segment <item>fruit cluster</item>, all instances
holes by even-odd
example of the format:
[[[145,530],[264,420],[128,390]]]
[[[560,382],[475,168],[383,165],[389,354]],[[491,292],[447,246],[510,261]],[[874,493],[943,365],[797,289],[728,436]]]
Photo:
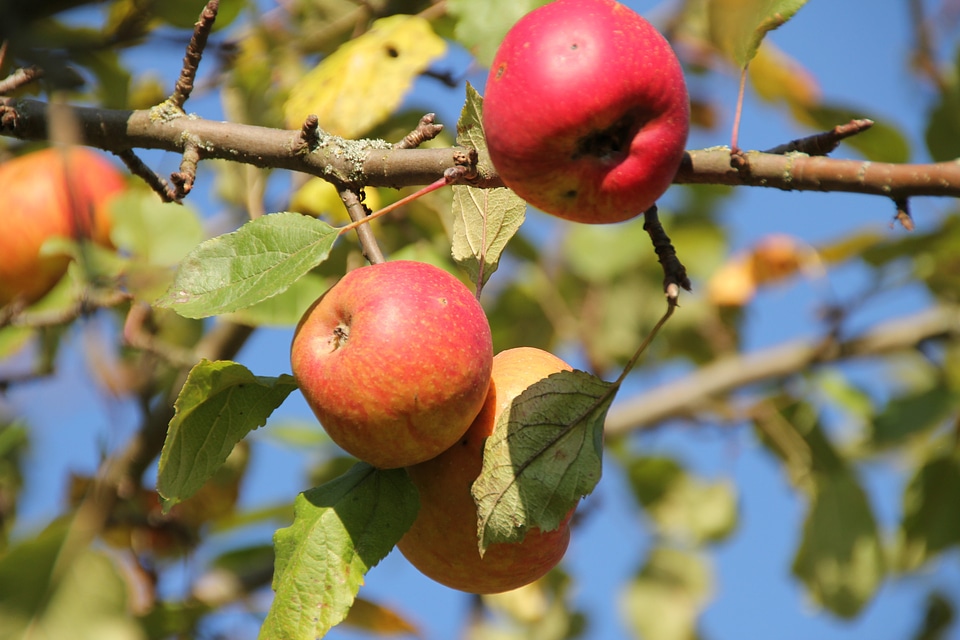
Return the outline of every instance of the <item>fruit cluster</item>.
[[[380,468],[405,468],[420,494],[421,506],[416,521],[397,546],[422,573],[447,586],[476,593],[492,593],[514,589],[541,577],[561,560],[569,540],[568,523],[551,532],[530,531],[521,543],[492,545],[481,558],[477,542],[477,510],[470,487],[480,474],[484,444],[502,414],[523,390],[551,374],[571,367],[548,352],[530,348],[510,349],[494,356],[490,329],[483,309],[467,287],[449,273],[431,265],[410,261],[393,261],[350,271],[306,312],[295,332],[291,350],[291,367],[303,395],[333,441],[358,458]]]
[[[308,310],[295,332],[291,356],[293,372],[307,401],[334,442],[353,455],[379,468],[406,468],[422,502],[416,520],[397,545],[405,557],[424,574],[449,587],[475,593],[495,593],[517,588],[541,577],[561,560],[569,542],[571,511],[555,531],[530,530],[521,543],[491,545],[482,557],[478,551],[477,509],[470,489],[481,473],[485,440],[514,399],[535,383],[570,366],[547,352],[529,348],[510,349],[493,356],[490,328],[480,304],[458,280],[435,266],[398,260],[351,271]],[[682,70],[667,41],[641,16],[613,0],[557,0],[527,14],[507,33],[490,70],[483,110],[483,125],[491,159],[505,184],[532,205],[562,218],[589,224],[627,220],[650,208],[672,182],[683,156],[689,125],[689,103]]]
[[[126,186],[123,174],[100,154],[87,148],[74,147],[65,149],[50,148],[26,154],[0,164],[0,210],[3,214],[3,232],[0,236],[0,307],[15,301],[21,304],[31,304],[46,295],[67,271],[69,256],[41,251],[44,244],[54,237],[62,237],[74,240],[90,240],[103,246],[110,246],[111,218],[107,203]]]

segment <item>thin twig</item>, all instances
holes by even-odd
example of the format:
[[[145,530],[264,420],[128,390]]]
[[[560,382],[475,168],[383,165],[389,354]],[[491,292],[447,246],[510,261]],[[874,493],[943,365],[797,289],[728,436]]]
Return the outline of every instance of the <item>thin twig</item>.
[[[0,95],[11,92],[18,88],[36,80],[43,76],[43,70],[35,66],[30,66],[13,71],[8,77],[0,81]]]
[[[131,173],[143,179],[150,188],[159,195],[162,201],[167,202],[180,202],[177,190],[158,174],[151,169],[136,155],[132,149],[126,149],[114,152],[124,163]]]
[[[812,156],[826,156],[837,148],[842,140],[865,131],[874,125],[874,121],[867,119],[854,119],[847,123],[835,126],[832,130],[793,140],[785,144],[768,149],[763,153],[776,154],[784,154],[794,152],[803,153]]]
[[[210,0],[201,12],[199,19],[195,25],[194,32],[185,54],[180,75],[175,85],[174,91],[169,100],[170,105],[181,110],[192,92],[199,64],[218,11],[219,0]]]
[[[681,379],[655,387],[615,405],[608,416],[604,432],[610,437],[624,434],[632,430],[654,426],[670,418],[695,416],[708,411],[718,398],[753,384],[781,379],[826,363],[881,356],[913,349],[931,339],[960,339],[960,309],[953,307],[936,307],[913,315],[881,323],[859,336],[844,340],[828,335],[827,339],[799,340],[752,353],[723,356]]]
[[[366,222],[370,213],[362,201],[360,190],[353,187],[346,186],[338,188],[338,193],[353,223],[350,227],[356,230],[362,253],[370,264],[377,264],[385,262],[385,258],[369,224],[360,224]]]

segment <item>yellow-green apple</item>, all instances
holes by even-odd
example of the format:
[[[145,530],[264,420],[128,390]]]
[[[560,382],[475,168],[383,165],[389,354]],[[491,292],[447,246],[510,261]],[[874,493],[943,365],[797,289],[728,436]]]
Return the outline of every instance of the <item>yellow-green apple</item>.
[[[397,468],[428,460],[448,448],[462,436],[484,404],[490,381],[493,354],[491,332],[484,310],[468,288],[454,276],[436,266],[414,261],[393,261],[359,268],[348,273],[314,303],[298,323],[291,348],[292,371],[305,398],[331,439],[347,452],[379,468]]]
[[[69,260],[65,255],[41,254],[42,245],[53,237],[91,240],[104,246],[110,246],[109,236],[111,224],[109,201],[126,186],[123,174],[99,153],[87,148],[72,147],[63,149],[49,148],[20,156],[0,164],[0,214],[2,218],[2,231],[0,235],[0,307],[16,300],[23,303],[31,303],[44,296],[66,272]]]
[[[545,532],[532,528],[520,543],[500,543],[489,546],[481,558],[478,548],[477,508],[471,494],[471,486],[481,472],[484,442],[492,433],[499,417],[524,390],[551,374],[571,368],[566,362],[545,351],[527,346],[499,352],[493,359],[492,382],[483,408],[465,435],[453,446],[435,458],[407,468],[408,474],[419,491],[421,505],[415,522],[398,543],[399,550],[423,574],[451,588],[474,593],[496,593],[519,588],[543,576],[562,559],[570,539],[569,521],[572,511],[556,530]]]
[[[491,159],[504,183],[534,207],[567,220],[588,223],[609,223],[629,219],[648,209],[668,189],[682,160],[689,127],[689,100],[682,68],[668,42],[650,23],[629,8],[613,0],[557,0],[529,12],[510,29],[498,49],[486,83],[482,120]]]

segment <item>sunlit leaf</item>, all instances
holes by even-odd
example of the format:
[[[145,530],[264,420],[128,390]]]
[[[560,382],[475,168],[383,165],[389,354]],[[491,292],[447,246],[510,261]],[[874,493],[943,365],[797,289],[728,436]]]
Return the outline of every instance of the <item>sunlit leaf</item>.
[[[452,244],[452,257],[469,275],[472,281],[480,288],[497,269],[500,257],[507,244],[523,223],[527,204],[507,188],[480,189],[465,185],[453,185],[453,212],[454,220]],[[458,122],[458,145],[476,148],[479,156],[489,165],[481,119],[482,99],[477,92],[468,83],[467,90],[467,99]]]
[[[323,222],[300,214],[287,212],[271,214],[254,219],[235,231],[203,242],[182,261],[175,280],[166,296],[156,303],[162,307],[169,307],[185,317],[200,318],[234,311],[251,306],[284,291],[297,280],[326,259],[338,235],[337,230]]]
[[[806,108],[817,105],[820,100],[820,88],[815,77],[797,61],[778,48],[770,41],[765,41],[750,63],[748,72],[752,84],[757,94],[761,99],[774,103],[783,102],[794,108]]]
[[[902,545],[900,563],[906,569],[917,568],[937,554],[960,544],[960,460],[957,456],[946,453],[926,461],[911,480],[905,491],[903,499]]]
[[[342,624],[379,636],[392,636],[396,635],[422,637],[416,625],[408,620],[398,612],[390,608],[363,598],[356,598]]]
[[[700,543],[717,541],[725,538],[734,530],[737,520],[737,505],[735,489],[730,482],[708,483],[687,473],[680,465],[670,458],[640,456],[630,460],[627,469],[630,482],[635,494],[650,516],[661,534],[686,542]]]
[[[309,307],[329,288],[329,280],[309,272],[308,274],[297,280],[288,288],[277,295],[245,308],[223,316],[235,322],[252,326],[289,327],[295,326]]]
[[[348,138],[359,137],[384,120],[399,106],[418,75],[425,71],[431,62],[443,54],[446,48],[445,42],[435,34],[429,22],[420,16],[398,14],[376,20],[368,32],[344,44],[303,77],[292,89],[284,107],[288,127],[299,127],[308,115],[317,114],[321,128],[330,133]]]
[[[636,635],[646,640],[691,640],[698,637],[696,632],[698,619],[712,594],[713,580],[711,568],[705,559],[697,555],[675,549],[658,547],[651,551],[644,566],[633,581],[627,585],[620,597],[619,606],[623,618]]]
[[[114,221],[111,231],[111,240],[118,247],[130,253],[147,264],[161,266],[175,265],[203,240],[203,228],[195,211],[188,205],[161,202],[154,193],[144,190],[130,189],[111,201],[110,206]]]
[[[447,0],[447,10],[456,20],[454,31],[455,38],[469,50],[481,65],[489,67],[503,38],[516,21],[535,8],[547,3],[547,0],[489,0],[481,3],[471,0]]]
[[[793,562],[793,573],[804,583],[813,599],[832,613],[845,618],[853,618],[870,602],[882,582],[885,572],[884,554],[873,513],[865,493],[851,471],[817,475],[811,506],[804,523],[802,541]]]
[[[276,563],[273,584],[276,595],[259,634],[261,640],[311,640],[321,637],[346,617],[367,571],[384,558],[414,521],[419,505],[417,491],[404,470],[377,470],[364,463],[358,463],[344,475],[330,482],[300,494],[295,501],[294,524],[275,533]]]
[[[710,37],[714,44],[741,68],[746,67],[756,54],[758,48],[768,32],[781,26],[794,16],[798,10],[806,4],[806,0],[709,0],[708,8]]]
[[[129,615],[127,586],[118,569],[106,554],[85,548],[64,548],[68,521],[58,521],[36,536],[6,550],[0,559],[0,635],[5,638],[100,638],[109,630],[110,634],[130,640],[140,640],[145,637],[142,630]],[[59,571],[54,575],[55,565]]]
[[[252,430],[264,425],[269,416],[297,386],[292,377],[285,374],[275,378],[254,375],[244,366],[234,362],[201,360],[191,371],[175,403],[176,412],[170,423],[159,462],[157,488],[166,501],[166,508],[191,496],[221,467],[237,443]]]
[[[591,492],[600,478],[605,415],[616,393],[611,384],[582,371],[560,371],[530,386],[501,414],[493,434],[485,441],[482,471],[470,490],[478,506],[478,535],[481,555],[490,544],[521,541],[531,527],[547,531],[556,530],[580,499]]]

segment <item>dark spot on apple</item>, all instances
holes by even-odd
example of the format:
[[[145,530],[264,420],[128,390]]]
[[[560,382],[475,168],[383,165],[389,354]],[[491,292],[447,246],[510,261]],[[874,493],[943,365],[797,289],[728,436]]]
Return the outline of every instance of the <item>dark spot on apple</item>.
[[[573,43],[570,45],[570,49],[573,50],[577,50],[579,47],[578,43]]]
[[[505,72],[507,67],[507,63],[502,63],[498,66],[495,79],[498,80],[503,76]]]
[[[387,55],[392,58],[395,58],[399,57],[399,52],[397,48],[392,45],[387,44],[386,49]]]
[[[586,156],[591,156],[603,161],[618,161],[623,157],[628,154],[631,141],[646,121],[646,118],[634,113],[628,113],[605,129],[591,132],[579,140],[571,159],[576,159]]]
[[[332,343],[333,351],[339,348],[349,339],[349,327],[343,324],[341,324],[334,328]]]
[[[577,190],[575,189],[571,189],[563,193],[563,197],[568,199],[572,199],[576,198],[577,194]]]

